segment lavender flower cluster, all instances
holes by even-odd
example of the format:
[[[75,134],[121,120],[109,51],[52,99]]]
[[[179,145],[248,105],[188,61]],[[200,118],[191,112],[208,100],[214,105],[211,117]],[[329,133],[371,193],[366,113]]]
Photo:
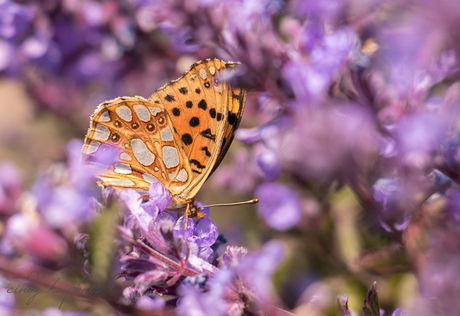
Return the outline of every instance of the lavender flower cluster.
[[[17,303],[9,291],[9,278],[26,279],[30,271],[41,271],[41,289],[53,283],[56,270],[68,275],[90,275],[91,281],[105,284],[106,290],[100,297],[111,305],[112,311],[136,314],[143,310],[159,313],[173,312],[182,315],[248,315],[329,314],[338,294],[349,293],[351,309],[357,309],[372,281],[383,284],[381,302],[369,294],[363,315],[376,315],[393,310],[393,315],[455,315],[460,308],[456,295],[460,290],[460,137],[458,123],[460,113],[459,6],[455,1],[290,0],[234,1],[220,0],[24,1],[0,0],[0,77],[21,81],[35,101],[36,111],[55,114],[64,125],[71,121],[83,139],[89,115],[98,103],[122,95],[149,95],[163,83],[175,78],[194,61],[210,57],[240,61],[244,67],[231,83],[249,90],[242,127],[236,132],[236,138],[248,145],[229,152],[233,163],[219,167],[209,181],[215,187],[258,198],[257,212],[260,220],[251,223],[258,250],[250,251],[240,246],[228,245],[206,208],[206,216],[194,222],[166,209],[170,202],[169,192],[158,183],[151,186],[146,199],[130,188],[118,193],[107,187],[101,194],[94,181],[99,170],[80,164],[81,141],[68,142],[66,164],[55,164],[36,178],[30,189],[25,189],[20,171],[11,161],[0,164],[0,218],[2,222],[0,245],[0,310],[13,314]],[[109,152],[99,160],[109,165],[113,158]],[[43,315],[64,313],[55,308],[43,311]],[[352,315],[344,303],[338,314]]]

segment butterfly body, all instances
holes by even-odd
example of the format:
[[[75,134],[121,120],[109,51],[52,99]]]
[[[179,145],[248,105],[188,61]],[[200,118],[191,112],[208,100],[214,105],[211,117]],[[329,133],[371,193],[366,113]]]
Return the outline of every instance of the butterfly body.
[[[92,116],[90,125],[83,148],[84,160],[89,163],[97,163],[95,157],[101,151],[112,148],[119,152],[117,161],[99,176],[102,185],[121,189],[130,188],[147,191],[151,183],[160,182],[169,190],[171,197],[170,209],[178,210],[189,209],[193,214],[196,210],[193,205],[195,196],[204,183],[221,162],[232,141],[234,132],[241,120],[246,94],[245,90],[233,87],[226,81],[236,70],[238,63],[226,62],[216,59],[208,59],[194,64],[182,77],[167,84],[159,89],[148,99],[141,97],[122,97],[100,104]]]

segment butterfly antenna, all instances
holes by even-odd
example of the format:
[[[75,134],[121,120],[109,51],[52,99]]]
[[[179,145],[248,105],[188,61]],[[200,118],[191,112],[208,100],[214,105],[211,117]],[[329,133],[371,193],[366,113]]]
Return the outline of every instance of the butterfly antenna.
[[[248,204],[255,204],[259,202],[259,200],[257,199],[252,199],[252,200],[240,202],[229,203],[215,204],[207,205],[199,207],[197,208],[200,209],[207,207],[225,206],[232,206]]]

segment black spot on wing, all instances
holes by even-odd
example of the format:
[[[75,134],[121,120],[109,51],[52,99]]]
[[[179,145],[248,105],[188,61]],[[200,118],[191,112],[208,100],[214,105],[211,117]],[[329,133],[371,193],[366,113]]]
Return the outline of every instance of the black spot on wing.
[[[180,116],[180,109],[176,107],[172,109],[172,114],[175,116]]]
[[[192,170],[192,172],[199,174],[201,174],[201,172],[194,169],[190,169]]]
[[[211,153],[209,151],[207,146],[203,147],[200,149],[204,151],[206,156],[211,157]]]
[[[208,88],[210,87],[210,83],[209,82],[205,82],[204,85],[207,89]]]
[[[190,163],[195,165],[196,167],[200,169],[204,169],[206,167],[205,165],[201,165],[199,161],[195,159],[191,159],[190,162]]]
[[[199,125],[200,123],[199,118],[197,117],[192,117],[189,122],[189,124],[191,127],[195,127]]]
[[[217,113],[217,121],[221,121],[222,118],[222,114],[221,113]]]
[[[188,145],[192,144],[193,140],[190,134],[186,133],[182,135],[181,139],[184,144],[188,146]]]
[[[203,137],[210,139],[214,141],[215,141],[216,135],[214,135],[212,134],[210,129],[209,128],[205,130],[200,133]]]
[[[185,95],[189,92],[188,91],[186,87],[181,87],[179,90],[180,93],[184,95]]]
[[[175,100],[174,96],[167,94],[165,98],[164,99],[169,102],[175,101]]]
[[[196,94],[200,94],[201,92],[202,91],[198,88],[195,89]]]
[[[191,101],[187,101],[186,103],[186,107],[188,108],[192,108],[193,104]]]
[[[233,113],[229,112],[228,119],[228,121],[230,125],[234,125],[237,119],[237,117],[235,113]]]
[[[198,103],[198,107],[204,110],[208,109],[207,108],[207,104],[205,100],[203,99]]]
[[[212,119],[213,117],[213,119],[216,118],[216,110],[213,108],[212,107],[209,111],[209,113]]]

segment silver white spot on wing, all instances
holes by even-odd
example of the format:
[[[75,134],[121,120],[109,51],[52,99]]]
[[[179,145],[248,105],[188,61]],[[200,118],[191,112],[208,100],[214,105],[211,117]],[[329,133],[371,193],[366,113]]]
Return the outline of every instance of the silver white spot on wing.
[[[171,141],[173,140],[173,136],[170,127],[167,127],[161,131],[161,139],[165,141]]]
[[[91,140],[88,145],[86,153],[89,154],[91,154],[97,151],[97,150],[101,144],[100,142],[93,140]]]
[[[131,166],[127,164],[121,163],[116,163],[115,166],[114,172],[120,174],[131,174],[132,172]]]
[[[213,75],[215,74],[215,68],[214,67],[210,67],[209,70],[212,76]]]
[[[156,171],[159,171],[159,168],[158,167],[154,167],[155,172]]]
[[[157,107],[149,107],[149,109],[152,115],[155,116],[157,115],[157,113],[161,112],[161,109]]]
[[[133,107],[136,113],[140,120],[147,122],[150,120],[150,114],[148,110],[144,105],[140,104],[137,104],[133,106]]]
[[[147,147],[144,142],[140,139],[132,139],[130,143],[135,157],[142,165],[147,166],[151,165],[154,161],[155,160],[155,156]]]
[[[111,120],[110,117],[109,110],[108,112],[107,110],[103,112],[99,118],[99,121],[104,122],[109,122]]]
[[[147,173],[143,173],[142,176],[144,180],[150,183],[159,182],[160,182],[156,177],[151,174]]]
[[[109,128],[101,124],[97,123],[95,132],[93,136],[95,139],[104,141],[108,140],[109,136],[110,136],[110,132]]]
[[[124,180],[116,179],[107,179],[109,180],[105,180],[108,184],[122,186],[132,186],[136,184],[132,181],[128,179],[122,179]]]
[[[203,69],[200,69],[200,75],[203,80],[207,78],[207,74],[205,69],[201,68]]]
[[[188,177],[188,175],[185,169],[183,167],[179,172],[175,179],[176,180],[182,182],[183,182],[187,181]]]
[[[179,158],[178,153],[176,148],[171,146],[163,146],[162,151],[163,160],[167,168],[169,168],[176,167],[179,163]]]
[[[129,107],[125,106],[120,106],[116,108],[116,110],[117,114],[124,120],[128,122],[132,121],[132,112]]]
[[[124,153],[121,153],[120,155],[120,159],[123,160],[129,160],[127,161],[131,160],[131,158],[128,154]]]

